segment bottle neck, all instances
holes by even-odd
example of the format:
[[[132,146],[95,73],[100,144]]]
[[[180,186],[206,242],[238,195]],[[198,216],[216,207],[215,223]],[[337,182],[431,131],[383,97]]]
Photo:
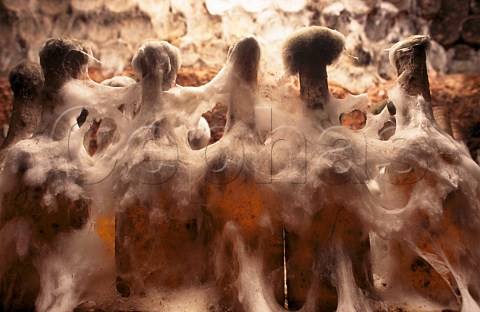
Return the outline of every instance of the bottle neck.
[[[308,108],[313,109],[323,109],[326,105],[328,101],[329,97],[329,92],[327,75],[326,66],[324,66],[319,69],[312,70],[311,68],[301,68],[299,73],[300,85],[300,95],[302,100],[306,103]]]
[[[412,47],[413,51],[397,61],[397,68],[399,77],[398,79],[399,83],[408,95],[414,96],[421,95],[426,101],[431,102],[431,97],[430,93],[426,62],[426,49],[421,45]]]
[[[164,109],[163,90],[168,88],[165,84],[163,71],[159,69],[160,70],[155,71],[151,71],[142,77],[141,82],[141,107],[139,113],[145,116],[149,116],[153,117],[162,112]]]
[[[235,123],[240,122],[252,129],[255,129],[255,112],[256,90],[256,84],[249,84],[242,82],[234,86],[229,98],[228,110],[227,117],[227,121],[225,129],[225,133],[229,131]]]

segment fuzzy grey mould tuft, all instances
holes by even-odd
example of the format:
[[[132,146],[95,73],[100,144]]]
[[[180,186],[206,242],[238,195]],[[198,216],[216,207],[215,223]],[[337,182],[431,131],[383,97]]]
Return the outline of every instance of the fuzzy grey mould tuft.
[[[243,80],[250,83],[254,83],[257,81],[258,71],[258,67],[261,53],[259,44],[255,38],[251,36],[242,39],[230,47],[228,54],[228,61],[234,64],[234,72]]]
[[[77,78],[89,61],[89,58],[92,54],[91,48],[86,44],[70,38],[64,38],[60,39],[51,39],[45,42],[39,53],[40,63],[45,75],[46,84],[59,84],[69,78]]]
[[[298,73],[302,64],[308,64],[309,67],[324,67],[334,62],[340,55],[344,49],[345,43],[345,37],[339,32],[325,27],[317,26],[312,26],[303,28],[291,34],[286,40],[282,48],[282,56],[285,67],[290,74],[294,74]]]
[[[13,68],[9,75],[9,82],[12,90],[16,96],[29,97],[27,98],[37,97],[39,94],[43,86],[43,82],[44,78],[40,67],[38,64],[25,61],[23,61]]]
[[[160,70],[162,77],[162,87],[164,91],[174,87],[178,71],[181,66],[181,59],[179,49],[165,41],[149,41],[142,44],[142,45],[132,60],[132,68],[143,77],[151,75],[156,76]]]

